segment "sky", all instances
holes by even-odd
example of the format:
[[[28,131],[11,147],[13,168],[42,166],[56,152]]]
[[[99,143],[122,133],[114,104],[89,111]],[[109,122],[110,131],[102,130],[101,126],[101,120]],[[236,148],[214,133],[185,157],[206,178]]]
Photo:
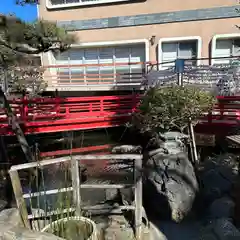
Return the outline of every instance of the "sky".
[[[13,13],[18,17],[25,21],[32,21],[36,19],[37,17],[37,7],[35,6],[28,5],[24,6],[20,6],[15,4],[16,0],[0,0],[1,1],[0,8],[0,14],[6,14]]]

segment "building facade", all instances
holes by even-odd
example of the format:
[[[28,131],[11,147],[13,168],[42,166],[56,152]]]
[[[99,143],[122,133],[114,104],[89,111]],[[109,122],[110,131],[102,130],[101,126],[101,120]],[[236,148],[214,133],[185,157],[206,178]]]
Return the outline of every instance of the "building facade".
[[[69,51],[62,54],[55,55],[51,53],[45,54],[42,59],[45,66],[50,65],[48,72],[49,89],[56,87],[60,90],[82,90],[91,88],[102,89],[114,88],[112,84],[117,83],[119,88],[129,82],[132,87],[136,87],[148,62],[158,63],[158,69],[164,69],[173,65],[176,58],[195,59],[190,62],[194,65],[207,64],[229,64],[233,60],[225,58],[217,59],[221,57],[238,56],[240,48],[240,30],[235,26],[239,23],[238,0],[210,0],[206,1],[200,0],[176,0],[172,2],[165,0],[43,0],[39,6],[39,17],[47,20],[56,21],[59,26],[63,26],[77,36],[79,43],[73,45]]]

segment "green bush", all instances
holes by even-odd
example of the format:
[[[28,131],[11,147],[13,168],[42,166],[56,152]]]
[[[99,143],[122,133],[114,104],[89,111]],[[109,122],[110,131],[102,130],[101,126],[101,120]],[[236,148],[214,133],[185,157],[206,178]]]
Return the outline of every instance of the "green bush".
[[[168,131],[175,130],[183,132],[186,128],[188,124],[190,118],[195,125],[198,119],[202,114],[211,110],[215,102],[215,98],[210,92],[204,91],[198,88],[177,86],[170,86],[172,87],[156,88],[152,88],[147,91],[142,100],[137,112],[133,114],[132,120],[130,125],[138,130],[142,133],[149,133],[164,132]]]

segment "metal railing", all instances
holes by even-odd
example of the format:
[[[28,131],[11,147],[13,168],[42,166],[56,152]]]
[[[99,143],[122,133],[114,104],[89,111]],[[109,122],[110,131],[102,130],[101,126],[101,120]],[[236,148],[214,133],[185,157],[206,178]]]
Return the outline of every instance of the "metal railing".
[[[189,62],[199,60],[205,61],[211,59],[205,58],[200,59],[194,59],[190,60],[180,59],[172,62],[174,66],[170,67],[164,68],[163,69],[164,63],[160,63],[161,67],[160,68],[158,63],[151,65],[148,68],[148,72],[146,75],[146,79],[145,86],[148,87],[158,86],[161,87],[168,86],[173,84],[177,84],[185,86],[187,85],[201,88],[201,89],[213,91],[217,95],[235,95],[239,93],[240,89],[239,81],[240,77],[240,63],[238,59],[234,61],[230,64],[217,64],[213,65],[205,64],[199,65],[189,64]],[[231,59],[236,59],[236,57],[228,57]],[[227,59],[225,58],[213,58],[216,59]]]
[[[137,86],[141,85],[145,71],[146,62],[133,62],[129,63],[125,63],[103,64],[88,64],[66,65],[55,65],[43,66],[44,72],[44,80],[49,83],[50,87],[65,87],[76,86],[80,87],[89,86],[107,86],[111,87],[118,86]]]

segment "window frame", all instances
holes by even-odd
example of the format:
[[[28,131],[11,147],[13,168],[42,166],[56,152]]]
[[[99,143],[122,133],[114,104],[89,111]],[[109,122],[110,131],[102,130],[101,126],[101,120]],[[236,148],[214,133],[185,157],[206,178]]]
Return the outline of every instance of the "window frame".
[[[54,9],[60,9],[76,7],[88,6],[95,5],[108,4],[122,2],[128,2],[133,0],[100,0],[96,2],[97,1],[87,2],[71,3],[58,4],[54,5],[51,4],[51,0],[46,0],[46,5],[47,9],[51,10]]]
[[[90,42],[77,44],[73,44],[72,43],[71,48],[84,48],[82,49],[91,48],[111,47],[114,46],[124,46],[142,43],[145,45],[145,70],[147,67],[147,65],[149,61],[149,55],[150,49],[149,40],[145,39],[135,39],[133,40],[126,40],[118,41],[98,42]],[[53,53],[50,51],[46,53],[47,55],[46,59],[48,63],[44,65],[51,65],[48,67],[50,67],[49,71],[52,76],[56,75],[57,69],[58,68],[51,68],[51,66],[56,66],[56,60]]]
[[[162,44],[165,43],[171,43],[176,42],[178,43],[186,41],[186,42],[189,41],[193,40],[197,41],[197,48],[196,53],[198,60],[196,61],[196,65],[200,65],[201,64],[201,60],[202,48],[202,40],[200,36],[189,36],[185,37],[177,37],[165,38],[161,38],[158,43],[158,66],[159,70],[163,69],[167,69],[161,64],[162,62],[162,57],[163,53]]]
[[[212,58],[216,57],[216,49],[217,41],[220,40],[234,40],[234,38],[239,38],[240,41],[240,33],[234,33],[230,34],[219,34],[215,35],[212,39],[211,49],[211,65],[223,64],[216,59],[212,59]]]

